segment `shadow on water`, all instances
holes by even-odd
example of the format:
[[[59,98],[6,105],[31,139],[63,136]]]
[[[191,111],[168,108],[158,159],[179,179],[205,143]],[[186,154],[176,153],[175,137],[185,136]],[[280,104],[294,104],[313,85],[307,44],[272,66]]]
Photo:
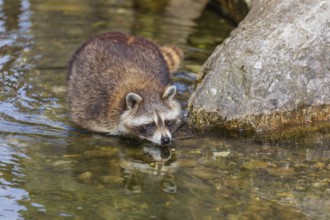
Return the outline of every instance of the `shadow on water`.
[[[167,219],[328,219],[330,211],[330,165],[329,132],[320,132],[278,142],[255,137],[254,134],[227,133],[222,131],[193,132],[183,129],[177,132],[174,146],[164,147],[154,146],[142,141],[109,137],[79,130],[70,123],[66,109],[66,67],[71,55],[81,42],[95,33],[113,30],[145,36],[161,44],[177,44],[185,50],[186,58],[182,70],[173,77],[178,90],[180,100],[184,106],[193,89],[193,84],[197,77],[193,72],[197,72],[216,45],[222,42],[233,28],[231,22],[215,14],[213,10],[205,9],[207,0],[192,1],[184,0],[140,1],[129,0],[125,1],[57,0],[42,1],[34,0],[0,0],[0,219],[55,219],[69,217],[79,219],[140,219],[144,218]]]

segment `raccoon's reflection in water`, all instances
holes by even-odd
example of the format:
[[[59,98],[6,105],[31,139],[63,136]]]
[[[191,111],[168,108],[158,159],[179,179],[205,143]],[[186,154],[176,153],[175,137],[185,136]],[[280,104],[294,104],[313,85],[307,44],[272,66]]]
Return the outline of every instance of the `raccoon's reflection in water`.
[[[143,162],[140,160],[135,160],[134,158],[126,159],[122,158],[120,163],[125,173],[125,187],[128,193],[137,193],[149,191],[155,191],[161,190],[168,193],[176,193],[177,187],[175,181],[174,174],[178,168],[175,158],[174,154],[172,154],[173,148],[168,146],[147,146],[143,147],[144,153],[145,151]]]

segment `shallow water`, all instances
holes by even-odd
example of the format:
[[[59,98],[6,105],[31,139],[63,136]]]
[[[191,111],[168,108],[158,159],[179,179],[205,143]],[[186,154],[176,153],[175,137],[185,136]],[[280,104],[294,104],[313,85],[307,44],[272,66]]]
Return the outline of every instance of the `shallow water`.
[[[330,219],[330,136],[327,130],[280,141],[257,139],[252,135],[232,134],[221,132],[193,133],[185,129],[178,132],[174,146],[159,148],[140,141],[121,139],[94,134],[78,129],[71,124],[67,114],[65,100],[66,94],[65,77],[67,63],[71,55],[81,42],[94,34],[106,31],[122,31],[147,37],[161,44],[175,44],[182,47],[186,55],[186,60],[181,72],[174,76],[180,99],[184,105],[193,88],[194,76],[191,72],[197,71],[216,45],[224,39],[234,27],[227,21],[206,9],[199,18],[199,11],[184,12],[173,3],[162,0],[155,4],[150,1],[121,1],[115,0],[103,1],[81,0],[60,1],[20,0],[0,0],[0,192],[0,219],[161,219]]]

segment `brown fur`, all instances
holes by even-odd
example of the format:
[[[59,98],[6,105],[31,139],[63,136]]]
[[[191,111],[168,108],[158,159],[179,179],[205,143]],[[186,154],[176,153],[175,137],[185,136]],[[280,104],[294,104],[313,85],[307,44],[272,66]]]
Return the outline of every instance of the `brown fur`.
[[[170,72],[174,72],[178,69],[183,58],[183,53],[181,49],[177,47],[169,46],[164,46],[160,48],[168,67]]]
[[[101,127],[110,130],[115,130],[119,123],[120,116],[127,109],[125,98],[128,93],[133,92],[138,94],[143,98],[143,102],[150,102],[159,103],[165,106],[167,101],[161,99],[165,89],[170,83],[169,68],[159,48],[151,42],[141,37],[134,37],[115,32],[113,33],[107,33],[95,36],[79,47],[73,56],[69,66],[68,81],[68,97],[69,113],[73,121],[84,128],[92,130],[98,130],[94,127]],[[148,111],[147,106],[145,106],[135,110],[134,114],[145,113]]]

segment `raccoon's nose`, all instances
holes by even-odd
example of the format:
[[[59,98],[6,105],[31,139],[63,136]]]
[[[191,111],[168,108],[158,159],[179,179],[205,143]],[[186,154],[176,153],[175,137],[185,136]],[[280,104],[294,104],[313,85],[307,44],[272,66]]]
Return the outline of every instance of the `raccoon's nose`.
[[[161,137],[161,144],[164,145],[169,144],[171,140],[170,139],[168,136],[163,136],[165,137]]]

